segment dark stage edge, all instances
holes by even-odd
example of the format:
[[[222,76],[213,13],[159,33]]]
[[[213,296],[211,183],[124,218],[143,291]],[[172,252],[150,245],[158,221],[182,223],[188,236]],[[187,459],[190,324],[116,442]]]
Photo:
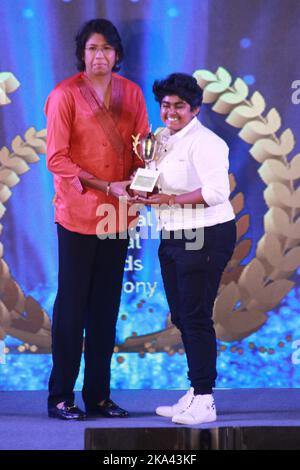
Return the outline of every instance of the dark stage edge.
[[[158,448],[168,450],[179,449],[231,449],[274,448],[300,449],[300,389],[228,389],[214,391],[218,417],[217,422],[189,427],[173,424],[171,419],[155,416],[155,406],[174,403],[185,392],[176,390],[131,390],[113,391],[112,396],[113,400],[130,411],[130,418],[120,419],[93,418],[80,422],[67,422],[48,418],[46,411],[47,391],[0,392],[0,450],[79,450],[90,449],[141,449]],[[82,405],[80,395],[77,394],[77,404]]]

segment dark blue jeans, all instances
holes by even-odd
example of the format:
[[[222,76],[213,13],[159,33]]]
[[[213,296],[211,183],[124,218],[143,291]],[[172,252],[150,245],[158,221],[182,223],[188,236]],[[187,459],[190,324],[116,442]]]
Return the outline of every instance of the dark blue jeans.
[[[189,371],[188,375],[195,394],[211,394],[217,377],[216,362],[217,355],[216,348],[216,337],[212,318],[214,302],[216,298],[222,274],[233,253],[236,240],[236,229],[235,220],[204,228],[204,243],[202,248],[197,250],[186,250],[186,243],[191,241],[185,237],[177,239],[176,232],[170,232],[170,239],[161,239],[159,250],[159,256],[163,281],[173,324],[180,330],[187,357]]]

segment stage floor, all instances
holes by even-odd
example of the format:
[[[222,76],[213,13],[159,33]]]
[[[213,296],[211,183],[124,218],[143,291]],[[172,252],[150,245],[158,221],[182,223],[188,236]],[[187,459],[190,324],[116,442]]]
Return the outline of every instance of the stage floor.
[[[157,416],[154,411],[157,405],[173,404],[184,392],[175,390],[123,390],[112,392],[112,399],[120,405],[130,411],[130,417],[122,419],[92,418],[84,421],[68,422],[55,419],[49,419],[46,412],[47,393],[38,391],[27,392],[0,392],[0,450],[84,450],[84,433],[86,428],[177,428],[181,426],[173,424],[170,419]],[[214,395],[218,414],[218,418],[216,422],[205,425],[192,426],[195,428],[254,427],[270,426],[275,427],[291,427],[300,426],[300,389],[227,389],[225,390],[216,390]],[[77,393],[77,405],[82,406],[81,397]]]

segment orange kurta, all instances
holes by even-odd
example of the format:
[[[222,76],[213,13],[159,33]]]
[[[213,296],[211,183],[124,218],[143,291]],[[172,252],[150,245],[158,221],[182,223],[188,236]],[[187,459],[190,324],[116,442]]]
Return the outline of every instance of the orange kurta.
[[[79,177],[83,170],[104,181],[118,181],[127,180],[131,174],[142,163],[132,153],[132,134],[138,134],[145,135],[148,130],[148,122],[145,102],[140,88],[134,83],[116,74],[112,74],[112,90],[109,111],[125,144],[123,154],[117,153],[111,144],[95,115],[82,95],[80,91],[79,83],[83,81],[86,86],[90,86],[83,73],[79,73],[59,83],[48,97],[45,108],[47,119],[47,167],[54,174],[55,198],[55,221],[69,230],[84,234],[93,234],[100,233],[96,226],[101,219],[96,213],[100,204],[109,203],[115,207],[117,218],[116,232],[127,228],[118,222],[119,202],[114,196],[107,196],[101,191],[89,188],[82,188]]]

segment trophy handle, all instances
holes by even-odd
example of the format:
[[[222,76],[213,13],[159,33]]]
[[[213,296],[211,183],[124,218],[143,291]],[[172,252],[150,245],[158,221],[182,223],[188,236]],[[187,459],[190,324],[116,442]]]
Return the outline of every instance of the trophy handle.
[[[144,161],[137,148],[141,143],[139,139],[141,134],[140,133],[136,135],[137,136],[133,135],[131,136],[133,140],[133,150],[135,154],[140,160],[144,162]]]

